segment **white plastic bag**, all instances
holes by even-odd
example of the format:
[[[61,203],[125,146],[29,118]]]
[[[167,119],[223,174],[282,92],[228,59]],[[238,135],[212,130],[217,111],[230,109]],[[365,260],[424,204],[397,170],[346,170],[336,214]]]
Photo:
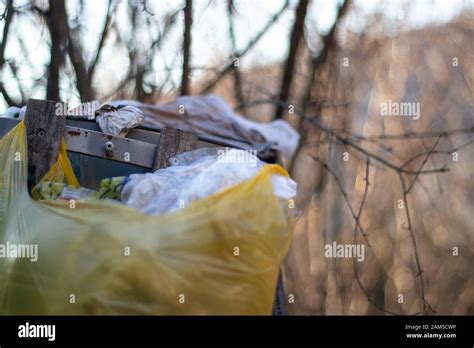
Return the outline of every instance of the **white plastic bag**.
[[[131,175],[130,180],[125,186],[122,192],[121,199],[123,203],[134,208],[143,213],[157,215],[178,210],[186,207],[192,202],[206,197],[236,185],[257,175],[265,164],[261,161],[251,152],[237,149],[207,148],[186,152],[173,157],[170,161],[173,166],[152,173]],[[296,195],[296,183],[290,178],[274,174],[272,178],[274,192],[277,197],[288,200]]]

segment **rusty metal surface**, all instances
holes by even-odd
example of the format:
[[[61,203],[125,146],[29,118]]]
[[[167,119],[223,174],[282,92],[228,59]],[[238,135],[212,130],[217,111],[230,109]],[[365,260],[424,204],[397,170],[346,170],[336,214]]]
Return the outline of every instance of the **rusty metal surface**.
[[[128,138],[118,137],[87,129],[68,126],[66,126],[64,135],[67,145],[68,151],[85,154],[93,156],[105,158],[111,160],[133,164],[141,167],[152,168],[154,158],[157,147],[157,145]]]
[[[199,135],[197,148],[210,147],[223,147],[236,148],[246,150],[257,150],[261,159],[268,162],[274,162],[275,151],[271,148],[264,151],[261,149],[257,149],[246,143],[214,136],[209,136]],[[130,130],[126,138],[143,142],[155,145],[158,144],[160,135],[159,130],[143,127]],[[73,119],[67,119],[66,124],[67,127],[80,128],[97,132],[101,132],[95,121],[74,117]],[[0,137],[4,135],[20,121],[20,119],[6,118],[0,116]],[[98,156],[97,151],[90,155]],[[99,157],[108,158],[104,156],[99,154]],[[74,151],[68,148],[69,151]]]

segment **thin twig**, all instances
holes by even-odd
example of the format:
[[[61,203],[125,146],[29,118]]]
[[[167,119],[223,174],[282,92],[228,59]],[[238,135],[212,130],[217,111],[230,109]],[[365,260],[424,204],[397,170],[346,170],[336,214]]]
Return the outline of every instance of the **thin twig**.
[[[407,226],[406,228],[409,232],[412,242],[415,258],[417,270],[417,277],[419,277],[421,290],[420,291],[421,295],[420,295],[422,303],[423,312],[425,315],[428,313],[428,309],[434,313],[436,312],[431,306],[425,297],[425,286],[424,282],[423,273],[419,256],[418,248],[416,239],[412,224],[408,202],[408,194],[405,182],[403,178],[402,173],[399,173],[399,176],[402,187],[403,195],[404,206],[406,211],[407,222]]]
[[[435,149],[439,142],[442,136],[443,135],[440,135],[435,142],[432,147],[427,154],[420,167],[418,171],[419,172],[420,172],[426,163],[428,159],[432,153]],[[412,188],[418,177],[418,174],[416,174],[411,183],[407,189],[406,193],[408,194]]]
[[[247,46],[232,57],[231,56],[225,65],[217,72],[217,76],[203,88],[200,94],[207,94],[228,72],[232,70],[234,64],[236,59],[240,59],[257,44],[260,40],[278,20],[281,16],[286,10],[288,6],[288,0],[285,1],[285,2],[279,11],[271,17],[271,18],[258,34],[248,42]]]
[[[334,178],[339,190],[343,196],[347,206],[350,211],[351,215],[364,238],[368,246],[371,247],[367,234],[364,230],[360,224],[360,217],[361,211],[356,215],[355,211],[350,202],[347,194],[340,180],[335,172],[323,161],[318,157],[310,155],[313,159],[321,164]]]

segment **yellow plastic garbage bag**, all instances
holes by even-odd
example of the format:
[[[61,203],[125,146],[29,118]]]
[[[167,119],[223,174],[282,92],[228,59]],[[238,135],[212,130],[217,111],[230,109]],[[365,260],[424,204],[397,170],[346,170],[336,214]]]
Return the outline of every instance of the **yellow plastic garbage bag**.
[[[273,192],[271,174],[288,175],[278,165],[267,165],[252,179],[196,202],[177,212],[158,216],[145,215],[125,206],[96,199],[75,202],[61,201],[33,201],[27,191],[26,139],[24,125],[20,124],[0,141],[0,314],[163,314],[170,315],[193,314],[271,314],[279,267],[290,246],[292,221]],[[70,164],[62,158],[54,168],[56,177],[63,178],[66,183],[73,184],[64,174],[70,170]]]

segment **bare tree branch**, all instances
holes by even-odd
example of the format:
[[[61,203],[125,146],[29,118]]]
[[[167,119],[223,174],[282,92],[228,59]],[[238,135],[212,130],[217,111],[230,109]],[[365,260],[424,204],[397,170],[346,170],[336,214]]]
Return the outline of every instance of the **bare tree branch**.
[[[1,20],[5,20],[2,37],[2,41],[0,44],[0,70],[3,66],[5,61],[5,59],[4,55],[7,42],[8,36],[9,31],[13,16],[13,0],[8,0],[3,14]]]
[[[336,37],[338,25],[347,13],[349,8],[351,4],[351,0],[345,0],[339,9],[335,20],[330,30],[327,34],[322,37],[322,48],[319,54],[311,59],[311,66],[310,79],[305,89],[305,93],[301,101],[302,109],[305,113],[311,98],[311,90],[315,80],[317,70],[326,63],[330,52],[334,50],[337,44]]]
[[[432,147],[426,155],[426,156],[422,163],[418,172],[419,173],[422,169],[435,149],[439,142],[442,136],[443,135],[440,135]],[[416,174],[413,179],[411,183],[408,187],[406,191],[407,195],[409,193],[415,183],[417,179],[419,174]]]
[[[87,73],[89,81],[92,81],[93,75],[99,59],[101,51],[102,51],[105,41],[108,35],[109,29],[111,25],[112,19],[112,14],[114,9],[112,6],[112,0],[109,0],[108,5],[106,17],[103,29],[101,34],[99,43],[97,48],[95,57],[89,67]],[[144,5],[145,7],[146,9],[146,5]]]
[[[59,90],[59,76],[60,70],[65,61],[65,56],[67,47],[68,33],[67,17],[66,13],[64,0],[58,0],[56,1],[51,1],[49,10],[46,14],[46,19],[51,37],[51,52],[50,56],[51,58],[48,70],[47,95],[47,99],[60,101]]]
[[[355,245],[357,241],[357,235],[358,229],[360,225],[360,219],[364,206],[368,192],[369,184],[370,158],[366,158],[366,166],[364,182],[365,182],[364,191],[357,216],[355,218],[356,223],[354,228],[354,232],[353,243]],[[388,310],[383,306],[379,305],[372,297],[367,290],[363,284],[361,279],[358,273],[356,260],[354,258],[353,262],[354,274],[359,287],[366,297],[369,303],[379,310],[387,314],[396,315],[400,315],[400,314]]]
[[[235,64],[233,64],[234,82],[234,92],[236,101],[241,105],[243,105],[242,110],[243,114],[246,115],[245,100],[243,92],[242,85],[241,76],[239,67]],[[237,52],[237,48],[235,32],[234,28],[233,17],[235,13],[235,9],[234,5],[233,0],[228,0],[227,5],[228,24],[229,30],[229,34],[232,46],[232,56],[235,56]]]
[[[183,66],[181,88],[181,95],[188,95],[189,93],[190,62],[191,54],[191,34],[193,18],[192,16],[193,6],[193,0],[186,0],[186,4],[184,10],[184,30],[183,53]]]
[[[80,38],[78,36],[79,28],[68,30],[68,51],[70,59],[75,71],[76,75],[76,86],[82,101],[88,101],[92,99],[92,91],[84,57],[80,42]]]
[[[417,276],[420,280],[420,288],[423,313],[426,315],[429,309],[433,312],[436,312],[427,301],[425,298],[425,285],[423,275],[423,271],[421,265],[417,243],[411,219],[409,206],[408,201],[408,193],[404,179],[401,173],[399,173],[399,178],[402,186],[403,196],[403,200],[406,213],[407,221],[407,230],[409,231],[412,242],[415,258],[417,270]]]
[[[228,72],[232,70],[234,64],[236,59],[240,59],[257,44],[260,40],[278,20],[288,7],[288,0],[286,0],[284,4],[280,10],[274,15],[271,18],[258,34],[248,42],[247,46],[232,57],[228,61],[222,68],[217,71],[217,76],[203,88],[200,94],[207,94]]]
[[[305,19],[309,2],[309,0],[300,0],[299,4],[296,11],[296,16],[290,40],[290,46],[287,59],[285,65],[283,76],[280,89],[279,100],[287,102],[289,96],[292,84],[294,74],[293,73],[297,52],[303,35]],[[274,118],[278,119],[282,118],[283,112],[283,108],[278,104]]]
[[[371,248],[367,233],[366,234],[364,230],[360,224],[360,217],[362,208],[360,208],[359,213],[356,215],[355,211],[350,202],[347,194],[340,180],[335,172],[323,161],[319,157],[311,156],[314,160],[320,163],[334,178],[339,190],[343,196],[347,206],[356,224],[356,228],[358,228],[366,241],[367,245]],[[362,207],[365,200],[365,194],[361,206]],[[367,159],[368,164],[370,159]]]

